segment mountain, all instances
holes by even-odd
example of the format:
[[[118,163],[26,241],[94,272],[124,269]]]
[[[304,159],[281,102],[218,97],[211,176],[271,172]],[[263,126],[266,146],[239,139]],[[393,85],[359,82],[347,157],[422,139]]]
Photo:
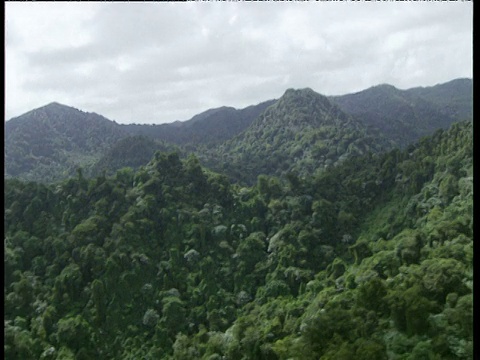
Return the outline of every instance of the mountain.
[[[46,182],[64,179],[74,174],[77,168],[82,167],[85,177],[100,173],[102,168],[111,171],[148,160],[155,149],[176,149],[184,156],[193,152],[210,168],[226,172],[233,180],[254,183],[258,174],[282,175],[289,173],[306,176],[354,156],[369,152],[377,152],[396,146],[403,147],[441,128],[446,129],[454,122],[471,117],[473,100],[472,79],[458,79],[431,87],[400,90],[390,85],[379,85],[357,93],[327,98],[308,89],[287,91],[281,99],[268,101],[239,110],[227,106],[208,110],[187,121],[158,125],[120,125],[94,113],[88,113],[57,103],[53,103],[5,122],[5,163],[4,176]],[[131,144],[127,141],[118,142],[128,137],[140,135],[153,139],[155,144],[136,137]],[[130,150],[134,155],[128,156]]]
[[[295,181],[273,177],[260,177],[254,186],[242,188],[200,166],[193,155],[183,161],[175,153],[156,153],[149,163],[136,171],[124,169],[109,177],[85,178],[82,174],[53,185],[6,179],[4,191],[4,359],[160,359],[164,360],[223,359],[359,359],[473,359],[474,334],[473,122],[459,122],[402,150],[396,149],[380,155],[352,157],[309,177]],[[306,102],[296,109],[313,109],[324,112],[318,119],[306,113],[303,120],[340,125],[350,120],[322,97],[308,90],[290,91],[279,103]],[[277,120],[293,129],[302,117],[299,111],[295,118]]]
[[[308,88],[299,90],[288,89],[280,99],[264,111],[243,133],[211,150],[197,155],[207,166],[237,179],[252,184],[260,174],[275,175],[284,175],[288,173],[294,173],[300,176],[311,175],[316,171],[338,163],[349,157],[388,149],[391,144],[384,138],[372,131],[368,132],[365,126],[354,118],[341,111],[339,107],[330,102],[328,98]]]
[[[473,116],[473,83],[472,79],[466,78],[461,78],[459,79],[455,79],[446,83],[437,85],[430,87],[419,87],[406,90],[411,95],[420,97],[438,106],[444,114],[459,120],[464,120]]]
[[[217,144],[229,139],[246,129],[255,119],[261,113],[276,100],[270,100],[265,102],[242,109],[238,110],[232,107],[222,107],[214,109],[210,109],[200,114],[196,115],[189,120],[184,122],[176,122],[171,124],[151,125],[122,125],[123,130],[131,134],[139,134],[149,136],[159,140],[179,145],[188,145],[193,146],[201,144],[206,145]]]
[[[52,103],[5,122],[5,177],[19,177],[29,180],[53,181],[73,175],[78,167],[88,166],[96,162],[104,151],[116,142],[128,135],[113,122],[95,113],[89,113],[70,107],[56,103]]]
[[[379,131],[390,140],[403,147],[417,140],[423,136],[432,134],[438,128],[447,129],[455,122],[472,117],[473,101],[473,83],[471,79],[457,79],[450,82],[431,87],[417,88],[406,90],[400,90],[390,85],[383,84],[352,94],[328,97],[332,102],[336,104],[344,111],[352,115],[368,127]]]
[[[224,141],[244,130],[260,113],[275,100],[272,100],[239,110],[229,107],[208,110],[195,116],[188,121],[159,125],[120,125],[97,114],[84,112],[74,108],[56,103],[52,103],[5,122],[5,177],[18,177],[23,179],[48,182],[64,179],[74,174],[77,168],[83,168],[85,175],[98,174],[103,169],[111,171],[127,166],[146,164],[156,150],[176,149],[175,144],[187,146],[190,150],[199,145],[210,145]],[[137,136],[147,136],[151,141]],[[140,149],[144,150],[143,154],[139,155]]]

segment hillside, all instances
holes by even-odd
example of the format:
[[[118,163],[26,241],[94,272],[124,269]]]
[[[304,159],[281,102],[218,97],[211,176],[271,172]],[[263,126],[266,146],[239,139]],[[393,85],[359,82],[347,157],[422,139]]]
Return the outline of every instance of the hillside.
[[[146,164],[151,160],[156,151],[169,152],[179,150],[173,145],[159,142],[150,137],[139,135],[134,136],[129,136],[122,139],[113,144],[89,170],[89,174],[93,176],[104,174],[112,175],[118,170],[128,166],[133,169],[137,169]]]
[[[265,110],[246,131],[210,151],[198,154],[199,158],[209,167],[226,174],[237,180],[251,184],[256,181],[258,175],[262,174],[282,176],[290,173],[300,176],[310,175],[329,166],[335,165],[349,157],[361,155],[371,152],[377,152],[387,149],[391,146],[387,139],[372,131],[368,132],[366,127],[331,103],[326,97],[308,89],[297,90],[289,89],[278,101]]]
[[[122,125],[122,129],[130,134],[143,135],[178,145],[189,145],[190,147],[198,145],[208,145],[217,144],[229,139],[246,129],[255,119],[261,113],[276,100],[270,100],[257,105],[253,105],[243,109],[236,109],[232,107],[224,107],[208,110],[191,118],[190,120],[182,122],[178,121],[172,124],[152,125]]]
[[[52,182],[73,176],[78,168],[83,168],[86,176],[98,174],[101,169],[117,170],[123,167],[145,165],[156,150],[162,149],[171,151],[179,145],[187,146],[190,151],[200,144],[210,146],[230,138],[244,130],[260,113],[275,100],[272,100],[239,110],[227,107],[209,110],[192,118],[188,121],[161,125],[120,125],[94,113],[88,113],[57,103],[53,103],[32,111],[6,122],[5,127],[5,177],[16,177],[26,180]],[[133,145],[126,137],[131,137],[136,147],[134,160],[129,153]],[[138,136],[149,137],[151,141],[144,139],[140,145]],[[145,150],[142,155],[138,153],[140,148]]]
[[[271,100],[239,110],[228,107],[207,110],[187,121],[160,125],[120,125],[101,116],[56,103],[50,104],[5,122],[5,177],[44,182],[55,182],[74,175],[82,167],[84,176],[96,176],[104,169],[114,171],[126,166],[144,166],[155,150],[176,151],[184,158],[193,152],[208,167],[227,174],[232,180],[253,184],[259,174],[283,176],[309,176],[328,167],[339,163],[349,157],[399,147],[403,147],[441,128],[445,129],[458,120],[471,119],[473,99],[472,79],[458,79],[431,87],[399,90],[389,85],[379,85],[355,94],[327,98],[309,89],[287,91],[280,100]],[[140,139],[136,136],[146,136],[155,142]],[[127,137],[134,139],[131,145]]]
[[[437,85],[430,87],[420,87],[407,90],[407,92],[415,96],[418,96],[439,106],[442,112],[447,115],[460,120],[472,117],[473,115],[473,83],[472,79],[463,78],[461,79],[455,79],[446,83]]]
[[[357,93],[340,96],[328,97],[332,102],[336,104],[344,111],[353,116],[366,126],[377,130],[389,139],[398,145],[404,147],[424,136],[429,135],[439,128],[448,129],[454,122],[468,119],[472,117],[473,103],[473,83],[471,79],[457,79],[450,82],[430,87],[416,88],[405,90],[400,90],[390,85],[378,85]]]
[[[5,122],[5,177],[19,177],[26,180],[54,181],[74,175],[78,167],[86,167],[96,162],[104,151],[119,140],[127,136],[115,123],[95,113],[87,113],[77,109],[56,103],[52,103]]]
[[[232,186],[226,177],[203,169],[193,155],[183,161],[175,154],[156,153],[148,165],[137,170],[123,169],[111,177],[86,178],[79,174],[54,186],[6,179],[5,192],[4,358],[9,359],[239,359],[473,359],[473,122],[454,124],[448,131],[440,130],[407,149],[350,158],[305,179],[260,176],[253,187]],[[313,120],[340,128],[351,120],[322,97],[309,90],[291,91],[265,114],[264,121],[291,101],[297,101],[298,116],[281,118],[289,124],[288,132],[299,133],[296,119],[312,118],[300,110],[314,109],[323,115]],[[263,137],[271,127],[256,124]]]

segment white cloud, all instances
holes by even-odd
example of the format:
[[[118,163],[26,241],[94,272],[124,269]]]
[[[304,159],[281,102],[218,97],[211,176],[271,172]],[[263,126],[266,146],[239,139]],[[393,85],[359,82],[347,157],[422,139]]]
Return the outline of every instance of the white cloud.
[[[168,122],[187,119],[206,109],[225,105],[239,108],[281,96],[286,88],[311,88],[328,96],[355,92],[380,83],[389,83],[400,88],[432,85],[460,77],[472,77],[472,44],[473,4],[466,2],[413,2],[409,3],[377,2],[368,3],[326,2],[260,2],[118,3],[49,2],[19,3],[6,3],[6,119],[54,101],[95,112],[122,123]]]

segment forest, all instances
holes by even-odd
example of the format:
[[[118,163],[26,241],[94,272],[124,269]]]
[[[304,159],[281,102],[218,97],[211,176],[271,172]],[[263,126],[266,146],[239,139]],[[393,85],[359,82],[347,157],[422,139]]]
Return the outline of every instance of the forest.
[[[402,148],[374,151],[374,136],[364,144],[359,140],[363,130],[352,133],[331,131],[339,150],[326,165],[328,149],[320,148],[328,129],[318,134],[307,157],[297,154],[299,163],[288,163],[278,172],[255,175],[270,162],[260,151],[254,159],[244,155],[250,151],[240,139],[227,143],[234,165],[250,161],[252,171],[242,174],[247,181],[232,182],[222,169],[209,170],[195,154],[185,155],[160,149],[153,153],[148,163],[90,177],[79,166],[75,175],[49,184],[7,177],[4,183],[4,358],[9,359],[78,359],[198,359],[219,360],[276,359],[439,360],[473,359],[473,123],[471,119],[453,124]],[[308,165],[315,171],[302,173],[309,159],[322,158],[321,162]],[[273,148],[281,154],[283,144],[272,142]],[[296,154],[289,146],[285,153]]]
[[[44,183],[54,183],[76,176],[77,168],[82,168],[84,177],[89,178],[106,174],[110,176],[123,167],[130,167],[135,170],[148,163],[155,151],[177,152],[182,160],[194,153],[205,167],[228,176],[230,180],[252,186],[261,174],[283,178],[292,172],[301,177],[310,175],[341,162],[346,158],[371,152],[378,153],[398,148],[402,149],[439,129],[448,129],[453,123],[473,118],[473,79],[461,78],[433,86],[401,90],[386,84],[371,87],[356,93],[330,97],[319,94],[309,88],[286,90],[282,97],[239,109],[225,106],[207,110],[186,121],[177,121],[166,124],[134,124],[143,119],[133,119],[131,124],[119,124],[98,114],[84,111],[54,102],[9,120],[5,124],[5,156],[4,177]]]

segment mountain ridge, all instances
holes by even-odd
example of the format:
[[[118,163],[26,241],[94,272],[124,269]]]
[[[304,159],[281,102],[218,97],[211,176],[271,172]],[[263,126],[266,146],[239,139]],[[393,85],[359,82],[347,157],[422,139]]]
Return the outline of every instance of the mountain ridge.
[[[309,88],[295,90],[288,88],[280,99],[264,111],[251,125],[248,129],[209,152],[199,155],[206,165],[220,172],[229,174],[234,178],[241,177],[242,181],[252,184],[260,174],[280,176],[291,172],[304,176],[343,160],[348,157],[372,151],[376,152],[387,149],[389,145],[387,139],[377,138],[374,143],[372,136],[360,122],[345,113],[325,96],[317,93]],[[218,157],[223,161],[217,162]]]
[[[210,109],[194,116],[190,119],[185,121],[179,121],[172,124],[162,124],[140,125],[136,124],[120,125],[126,131],[130,134],[135,135],[144,135],[152,137],[156,139],[173,143],[177,145],[196,145],[203,144],[208,145],[217,144],[228,139],[234,135],[246,129],[257,116],[267,107],[272,104],[275,100],[267,100],[256,105],[252,105],[242,109],[226,106]]]
[[[405,90],[401,90],[391,85],[385,84],[374,86],[362,91],[351,94],[328,97],[348,113],[354,116],[367,126],[376,128],[383,134],[396,142],[399,146],[404,147],[426,135],[430,134],[438,128],[447,129],[453,122],[463,120],[473,115],[473,81],[468,79],[455,79],[449,82],[428,87],[414,88]]]
[[[316,119],[313,108],[308,110],[308,101],[316,101],[320,104],[334,103],[336,107],[326,111],[317,111],[328,117],[340,111],[348,116],[352,125],[365,127],[374,136],[384,138],[394,146],[404,147],[439,128],[447,128],[453,122],[472,115],[473,100],[472,79],[455,79],[446,83],[428,87],[400,90],[391,85],[381,84],[356,93],[339,96],[323,96],[310,88],[298,89],[287,88],[281,99],[269,100],[241,109],[226,106],[207,110],[186,121],[159,125],[119,124],[95,113],[90,113],[55,102],[33,110],[5,122],[5,176],[18,176],[31,180],[46,179],[51,182],[74,174],[76,167],[94,167],[96,162],[117,142],[130,136],[144,135],[159,141],[181,146],[180,152],[194,152],[212,165],[212,149],[225,149],[225,144],[249,130],[262,128],[256,122],[261,116],[265,122],[271,107],[277,105],[277,114],[285,99],[294,98],[299,92],[305,94],[304,99],[287,102],[289,106],[304,106],[303,110],[290,114],[290,118],[281,120],[288,123],[288,130],[278,128],[275,134],[268,135],[278,143],[284,141],[294,141],[296,130]],[[329,144],[325,143],[315,150],[318,156],[325,156],[324,149]],[[217,161],[225,156],[217,150]],[[268,142],[258,143],[259,148],[264,148]],[[291,139],[282,138],[287,131]],[[283,152],[283,157],[292,155]],[[305,134],[311,138],[316,136]],[[298,149],[292,153],[303,151]],[[336,149],[326,149],[332,152]]]
[[[100,115],[86,112],[54,102],[26,113],[5,123],[5,172],[7,176],[17,176],[22,175],[25,179],[34,180],[44,177],[50,181],[74,174],[77,167],[83,167],[98,160],[99,154],[119,140],[129,135],[119,129],[115,123]]]

